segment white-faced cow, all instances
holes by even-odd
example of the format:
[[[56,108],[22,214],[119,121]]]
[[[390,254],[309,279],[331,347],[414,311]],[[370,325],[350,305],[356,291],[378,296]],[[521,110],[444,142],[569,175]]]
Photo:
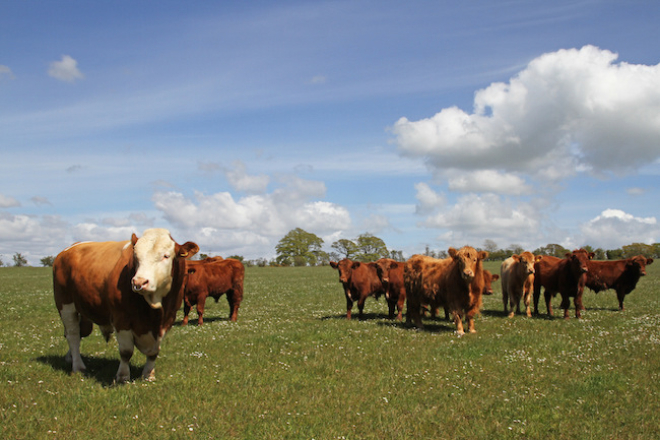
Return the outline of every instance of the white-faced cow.
[[[185,259],[195,254],[200,248],[194,243],[177,244],[166,229],[147,229],[140,239],[134,233],[130,241],[114,242],[88,242],[75,244],[61,252],[54,260],[53,269],[54,299],[65,329],[65,334],[69,347],[66,359],[71,362],[73,372],[83,372],[87,369],[80,355],[81,338],[89,335],[92,330],[92,324],[96,322],[107,342],[112,332],[116,335],[121,360],[115,379],[119,384],[130,380],[129,362],[136,347],[148,358],[141,375],[148,380],[155,378],[155,362],[160,350],[162,338],[171,327],[182,304],[185,272]]]
[[[514,305],[515,307],[515,313],[520,313],[520,301],[523,300],[527,317],[531,316],[531,309],[530,304],[533,292],[534,275],[535,271],[534,266],[536,260],[534,255],[530,252],[524,252],[519,255],[514,255],[504,260],[501,266],[501,272],[502,296],[504,308],[504,312],[510,317],[514,317]],[[539,260],[543,257],[539,256]],[[508,310],[510,305],[510,312]]]

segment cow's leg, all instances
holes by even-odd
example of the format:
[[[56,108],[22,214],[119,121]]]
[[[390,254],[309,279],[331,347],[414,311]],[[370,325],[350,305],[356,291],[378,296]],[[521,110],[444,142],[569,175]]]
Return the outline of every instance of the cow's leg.
[[[115,379],[115,383],[127,383],[130,379],[130,360],[132,357],[134,350],[134,339],[132,331],[128,330],[120,330],[116,332],[116,337],[118,344],[120,356],[120,364]]]
[[[527,318],[532,316],[530,305],[530,301],[532,294],[533,293],[529,290],[523,292],[523,301],[525,306]]]
[[[509,296],[507,290],[504,288],[502,288],[502,297],[504,309],[504,313],[507,314],[508,314]]]
[[[617,297],[619,304],[619,310],[622,311],[624,310],[624,300],[626,295],[625,293],[621,291],[617,291]]]
[[[203,325],[203,317],[205,305],[205,302],[207,298],[205,295],[200,295],[200,296],[197,303],[196,308],[198,316],[198,325],[201,326]]]
[[[548,316],[553,316],[553,312],[551,303],[552,297],[552,292],[549,292],[547,288],[546,288],[544,292],[544,297],[545,299],[547,312]]]
[[[465,335],[464,334],[464,330],[462,321],[462,317],[458,312],[454,311],[452,312],[454,321],[457,329],[456,331],[459,336]]]
[[[361,297],[358,302],[359,318],[361,321],[363,318],[363,314],[364,306],[366,299],[366,297]]]
[[[237,319],[238,306],[237,302],[235,298],[235,291],[231,291],[226,293],[228,304],[229,304],[230,314],[230,321],[235,322]]]
[[[189,320],[189,314],[190,312],[192,307],[191,304],[189,304],[187,300],[183,302],[185,303],[184,304],[183,308],[184,312],[184,317],[182,323],[182,325],[187,325]]]
[[[398,321],[402,321],[402,316],[404,307],[405,297],[404,295],[400,294],[398,299],[397,306],[398,311],[397,318]]]
[[[148,333],[135,338],[135,343],[138,348],[147,358],[145,365],[142,372],[142,377],[146,380],[150,381],[155,380],[155,362],[160,350],[160,345],[162,338],[155,338],[151,332]]]
[[[570,297],[566,295],[562,294],[562,301],[560,305],[560,306],[564,311],[564,319],[569,319],[570,299]]]
[[[69,350],[65,357],[65,360],[72,363],[72,372],[86,372],[86,367],[81,357],[80,352],[81,333],[80,324],[80,316],[73,303],[63,305],[60,314],[65,330],[65,335],[69,348]]]
[[[541,285],[537,286],[535,281],[533,292],[533,297],[534,311],[534,315],[539,315],[538,305],[540,297],[541,287]]]
[[[350,296],[350,295],[347,294],[346,297],[347,311],[346,316],[349,321],[351,318],[352,312],[353,302]]]
[[[582,301],[582,297],[581,295],[577,295],[574,299],[574,303],[576,312],[576,318],[581,318],[581,311],[585,309],[584,308]]]

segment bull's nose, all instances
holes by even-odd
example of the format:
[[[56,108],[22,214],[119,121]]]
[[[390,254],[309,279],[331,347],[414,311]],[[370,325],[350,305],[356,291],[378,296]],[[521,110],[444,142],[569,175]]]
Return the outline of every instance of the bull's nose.
[[[132,280],[132,284],[133,290],[137,292],[142,290],[147,287],[147,286],[149,282],[147,279],[139,277],[134,277]]]

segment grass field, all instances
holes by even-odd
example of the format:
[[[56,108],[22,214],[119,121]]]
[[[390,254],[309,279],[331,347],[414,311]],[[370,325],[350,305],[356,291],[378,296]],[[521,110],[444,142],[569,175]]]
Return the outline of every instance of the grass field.
[[[618,312],[615,292],[586,293],[584,319],[504,317],[499,282],[494,283],[495,295],[485,299],[483,312],[476,322],[477,334],[457,337],[450,322],[427,320],[425,331],[414,330],[386,319],[387,307],[385,301],[366,300],[367,320],[345,321],[345,300],[336,272],[329,268],[251,268],[246,271],[245,296],[237,323],[227,322],[228,308],[225,299],[207,304],[204,326],[179,326],[183,313],[164,341],[156,366],[156,382],[135,381],[124,386],[111,386],[120,359],[114,339],[106,344],[97,328],[82,344],[83,357],[89,370],[87,376],[71,375],[63,359],[67,349],[62,326],[53,301],[50,268],[0,268],[0,428],[6,439],[404,439],[649,439],[660,438],[660,264],[653,264],[626,302],[626,312]],[[131,376],[138,377],[146,358],[136,350]],[[499,272],[499,263],[489,263],[486,268]]]

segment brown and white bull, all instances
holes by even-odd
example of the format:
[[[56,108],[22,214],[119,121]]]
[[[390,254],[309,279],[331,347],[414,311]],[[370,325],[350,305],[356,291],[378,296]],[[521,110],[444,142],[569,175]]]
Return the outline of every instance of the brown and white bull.
[[[514,317],[514,305],[515,307],[515,313],[520,313],[520,302],[522,298],[525,307],[526,315],[531,318],[531,309],[530,304],[533,292],[534,273],[535,273],[534,265],[536,260],[534,255],[530,252],[525,251],[519,255],[516,254],[503,261],[500,272],[501,276],[502,292],[504,311],[510,317]],[[539,256],[539,260],[543,257]],[[510,312],[508,309],[510,304]]]
[[[62,321],[69,349],[65,359],[72,363],[72,372],[83,372],[87,370],[80,353],[81,338],[90,335],[94,323],[98,325],[107,342],[114,331],[117,340],[121,360],[115,379],[119,384],[130,380],[129,362],[136,347],[148,358],[142,372],[143,378],[150,380],[155,378],[155,363],[165,333],[171,328],[183,299],[183,286],[185,274],[185,260],[200,250],[195,243],[190,242],[180,245],[173,240],[169,232],[164,229],[147,229],[139,239],[134,233],[130,241],[112,242],[87,242],[75,244],[61,252],[54,260],[53,273],[54,299]]]
[[[199,261],[186,261],[187,280],[184,289],[184,317],[181,325],[187,325],[191,308],[195,304],[198,317],[198,325],[202,325],[205,306],[207,297],[213,297],[217,303],[220,297],[225,293],[229,306],[229,317],[232,322],[236,322],[238,312],[243,296],[244,275],[245,271],[243,264],[238,260],[229,258],[225,260],[221,257],[212,257]]]

